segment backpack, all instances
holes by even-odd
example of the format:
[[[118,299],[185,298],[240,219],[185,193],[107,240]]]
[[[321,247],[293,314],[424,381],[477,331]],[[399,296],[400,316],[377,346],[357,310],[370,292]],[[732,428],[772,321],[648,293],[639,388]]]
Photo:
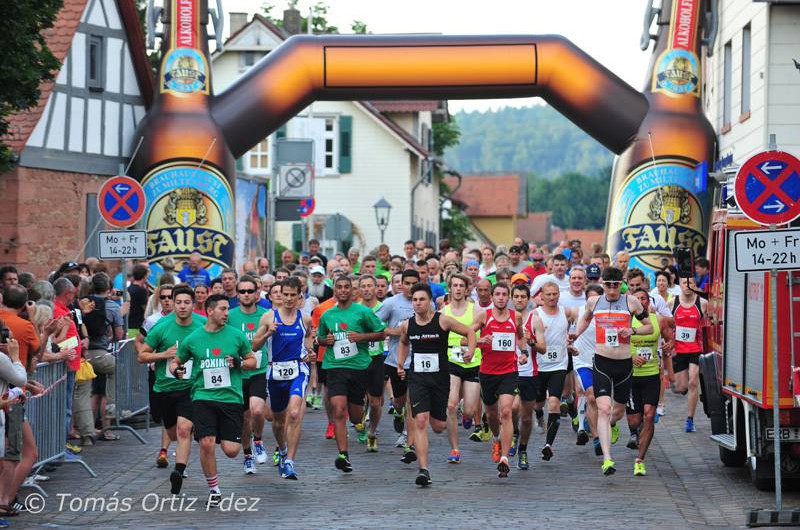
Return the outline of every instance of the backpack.
[[[95,304],[94,310],[89,313],[83,313],[83,321],[86,327],[90,339],[96,339],[107,335],[110,322],[107,318],[106,309],[106,301],[105,297],[95,296],[90,296]]]

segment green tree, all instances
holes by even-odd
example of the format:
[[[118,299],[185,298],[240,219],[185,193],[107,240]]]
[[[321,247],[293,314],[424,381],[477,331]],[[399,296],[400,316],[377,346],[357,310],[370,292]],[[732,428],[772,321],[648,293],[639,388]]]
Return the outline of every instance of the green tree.
[[[16,0],[3,3],[3,13],[0,19],[0,49],[4,55],[0,64],[0,139],[9,133],[8,117],[12,114],[31,108],[37,104],[40,96],[40,83],[52,80],[60,67],[60,63],[48,47],[41,31],[53,26],[58,13],[63,4],[63,0]],[[0,141],[0,174],[10,168],[14,155],[6,144]]]
[[[457,122],[452,115],[448,115],[447,120],[435,122],[433,124],[433,149],[435,154],[440,157],[444,155],[445,151],[449,148],[458,145],[461,134],[459,126]]]
[[[470,220],[459,205],[454,203],[448,208],[440,207],[440,231],[442,239],[448,239],[452,247],[459,247],[465,244],[472,236]],[[440,179],[439,184],[440,193],[442,204],[450,195],[452,190],[444,179]]]
[[[471,239],[472,235],[470,228],[470,222],[468,216],[459,208],[456,207],[449,210],[449,216],[443,217],[440,222],[440,227],[443,239],[448,239],[452,248],[457,248],[464,245]]]
[[[330,8],[326,2],[319,1],[311,6],[311,25],[312,33],[317,34],[339,34],[339,28],[331,24],[328,19]],[[277,7],[269,2],[264,2],[261,7],[262,15],[271,22],[283,28],[283,20],[272,13]],[[353,33],[360,34],[364,34],[368,33],[367,26],[365,22],[358,20],[352,20],[351,27]],[[308,32],[308,16],[301,16],[301,32]],[[286,3],[288,8],[298,9],[299,0],[290,0]]]
[[[545,179],[530,175],[528,181],[529,211],[553,211],[553,224],[562,228],[585,229],[602,229],[605,225],[607,203],[611,174],[611,166],[607,166],[592,176],[576,172],[565,173],[554,179]]]
[[[311,29],[313,34],[339,34],[338,27],[334,26],[329,23],[327,18],[328,16],[329,7],[325,2],[319,1],[311,7]],[[308,19],[304,17],[302,27],[303,31],[307,31],[308,23]]]
[[[282,26],[282,20],[273,16],[272,12],[275,8],[275,6],[268,2],[264,2],[261,7],[262,15],[268,20],[274,24],[279,25],[277,26]]]
[[[555,178],[569,171],[592,175],[598,167],[603,167],[611,162],[614,155],[551,107],[543,104],[529,107],[517,108],[507,107],[492,111],[459,112],[453,116],[461,130],[461,142],[448,149],[444,156],[446,163],[464,173],[533,172],[544,178]]]
[[[351,24],[351,30],[356,34],[365,34],[369,33],[368,30],[367,25],[365,22],[358,20],[354,20]]]
[[[457,247],[462,245],[471,238],[470,222],[468,217],[458,205],[454,204],[449,209],[440,208],[441,213],[440,226],[441,238],[449,240],[452,246]],[[433,153],[441,159],[446,149],[458,144],[460,136],[459,124],[448,114],[448,120],[433,122]],[[449,196],[451,190],[444,180],[444,174],[440,164],[437,164],[435,169],[440,185],[440,196],[445,197]]]
[[[160,47],[155,50],[146,50],[152,76],[157,77],[162,54]],[[146,12],[146,0],[136,0],[136,7],[142,29],[146,36],[147,35]]]

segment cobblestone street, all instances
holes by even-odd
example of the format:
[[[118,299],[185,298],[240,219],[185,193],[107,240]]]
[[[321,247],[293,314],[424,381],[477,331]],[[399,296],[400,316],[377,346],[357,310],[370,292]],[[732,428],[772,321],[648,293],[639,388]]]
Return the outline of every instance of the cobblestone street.
[[[509,527],[573,527],[584,526],[624,528],[743,527],[747,508],[770,508],[775,500],[770,494],[757,491],[750,483],[747,468],[728,469],[719,462],[716,446],[709,440],[708,420],[699,419],[697,434],[683,433],[683,401],[670,395],[666,415],[658,425],[648,461],[648,477],[632,477],[634,453],[626,448],[627,426],[623,426],[619,443],[613,448],[619,472],[610,479],[602,476],[590,446],[575,447],[574,434],[564,421],[555,445],[556,456],[549,463],[539,460],[540,435],[534,434],[529,449],[531,469],[525,472],[513,468],[509,480],[499,480],[489,457],[489,443],[462,442],[463,462],[458,466],[445,463],[448,448],[445,435],[432,437],[432,487],[423,490],[413,484],[416,466],[400,463],[401,450],[392,446],[396,436],[386,415],[381,426],[380,453],[367,454],[364,446],[352,442],[350,449],[354,472],[347,476],[334,469],[335,443],[324,439],[324,412],[309,411],[297,462],[299,482],[280,480],[276,469],[264,464],[253,477],[242,474],[241,457],[230,461],[218,455],[222,493],[240,502],[205,511],[206,489],[194,445],[183,496],[170,504],[168,470],[155,468],[159,429],[151,428],[146,447],[122,430],[118,442],[100,442],[84,452],[99,478],[91,478],[77,465],[62,465],[44,485],[49,496],[42,514],[23,514],[14,520],[14,527],[117,527],[200,528],[250,525],[281,528],[477,528],[500,524]],[[800,494],[790,491],[783,496],[785,509],[800,506]],[[90,497],[104,497],[106,510],[102,510]],[[269,426],[264,444],[272,447]],[[114,511],[113,496],[120,500]]]

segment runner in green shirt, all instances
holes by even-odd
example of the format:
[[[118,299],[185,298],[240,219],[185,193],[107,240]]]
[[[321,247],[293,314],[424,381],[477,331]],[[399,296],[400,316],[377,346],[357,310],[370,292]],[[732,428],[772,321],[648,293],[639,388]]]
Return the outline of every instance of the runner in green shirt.
[[[334,416],[334,432],[339,453],[334,466],[346,473],[352,472],[352,468],[347,450],[347,431],[345,423],[347,408],[349,403],[349,418],[354,424],[359,422],[362,417],[364,396],[367,391],[367,369],[371,361],[369,353],[369,341],[381,341],[384,337],[383,330],[385,326],[373,311],[360,304],[353,303],[352,297],[353,287],[351,279],[346,276],[338,276],[334,283],[334,295],[338,304],[322,314],[317,336],[319,343],[329,348],[328,354],[324,356],[323,369],[327,370],[327,390]]]
[[[366,443],[368,452],[377,452],[377,429],[381,416],[385,383],[384,374],[384,341],[372,341],[367,348],[372,361],[367,369],[367,394],[370,408],[369,413],[370,419],[368,433],[362,424],[358,436],[359,442]],[[362,300],[361,304],[376,313],[382,304],[376,297],[376,279],[373,275],[365,275],[360,276],[359,285]],[[366,265],[373,264],[375,260],[367,262],[368,257],[363,260]]]
[[[193,313],[194,291],[184,283],[171,290],[174,307],[173,312],[165,316],[149,331],[139,352],[137,360],[141,363],[155,363],[155,373],[154,394],[161,412],[163,425],[172,441],[177,440],[176,448],[175,467],[170,476],[171,494],[179,494],[191,447],[192,417],[191,381],[177,378],[169,369],[170,360],[174,358],[178,348],[190,334],[204,326],[206,318]],[[187,370],[192,368],[187,362]]]
[[[250,343],[242,332],[226,324],[229,316],[228,296],[216,294],[208,297],[206,307],[208,319],[204,326],[194,331],[180,343],[176,357],[169,362],[172,373],[182,377],[186,374],[186,364],[191,360],[193,365],[191,376],[192,384],[193,416],[195,439],[199,442],[201,465],[210,490],[207,506],[218,506],[222,498],[218,482],[215,449],[216,443],[219,439],[221,448],[228,458],[235,458],[240,451],[243,417],[242,371],[256,369],[257,359],[251,350]]]
[[[631,436],[627,445],[631,449],[638,449],[639,453],[634,465],[634,476],[646,476],[646,470],[644,459],[654,434],[654,426],[661,384],[659,357],[659,343],[663,337],[665,345],[662,352],[671,348],[671,327],[666,325],[665,318],[650,312],[649,318],[654,330],[651,334],[643,335],[636,334],[631,337],[631,354],[633,358],[632,389],[627,411],[628,424],[631,431]],[[650,311],[650,297],[646,290],[640,288],[633,293],[646,311]],[[640,328],[643,324],[634,319],[633,324],[634,329]]]
[[[269,358],[266,345],[253,352],[259,364],[255,370],[246,370],[242,372],[242,383],[244,414],[242,437],[242,444],[244,459],[244,474],[254,474],[256,470],[255,462],[262,464],[267,462],[267,454],[263,446],[262,435],[264,427],[267,393],[266,374]],[[238,306],[230,310],[228,324],[242,332],[252,344],[261,316],[268,311],[257,305],[260,294],[255,279],[248,275],[242,275],[237,284]],[[251,446],[251,434],[253,439],[254,452]],[[255,461],[253,455],[255,451]]]

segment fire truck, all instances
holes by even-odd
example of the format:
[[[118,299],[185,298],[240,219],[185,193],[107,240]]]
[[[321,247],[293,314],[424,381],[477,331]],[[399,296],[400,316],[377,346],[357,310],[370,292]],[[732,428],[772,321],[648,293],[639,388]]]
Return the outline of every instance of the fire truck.
[[[760,490],[774,489],[774,442],[776,435],[780,441],[782,479],[800,479],[800,368],[796,357],[800,351],[800,269],[778,272],[777,289],[773,293],[769,272],[738,272],[735,265],[734,236],[737,232],[764,228],[745,217],[732,200],[735,168],[725,170],[716,193],[719,202],[713,212],[709,241],[710,257],[709,313],[706,327],[707,353],[700,360],[702,404],[711,422],[712,438],[719,446],[720,459],[725,466],[748,466],[753,484]],[[777,330],[780,424],[776,431],[773,424],[772,300],[777,297]],[[800,226],[796,220],[791,227]]]

